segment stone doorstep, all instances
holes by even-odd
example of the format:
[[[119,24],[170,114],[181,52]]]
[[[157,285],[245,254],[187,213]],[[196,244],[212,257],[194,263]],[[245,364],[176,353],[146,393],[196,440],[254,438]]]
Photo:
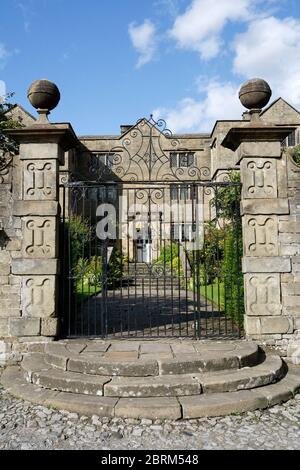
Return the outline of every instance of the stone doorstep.
[[[12,395],[33,403],[78,413],[90,416],[95,415],[108,417],[162,419],[181,419],[198,418],[206,416],[222,416],[227,414],[238,413],[263,408],[286,401],[300,389],[300,367],[290,367],[286,377],[276,384],[249,391],[248,390],[207,395],[173,398],[162,397],[158,398],[122,398],[118,400],[110,397],[96,397],[44,390],[32,384],[26,383],[21,371],[16,365],[5,369],[1,378],[1,383]]]

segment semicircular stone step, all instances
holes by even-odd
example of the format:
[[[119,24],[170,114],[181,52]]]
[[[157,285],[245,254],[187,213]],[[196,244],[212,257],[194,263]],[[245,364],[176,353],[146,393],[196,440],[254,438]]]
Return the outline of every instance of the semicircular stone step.
[[[200,373],[212,371],[237,369],[242,367],[256,365],[259,361],[259,349],[256,344],[245,341],[233,341],[226,344],[219,342],[196,342],[179,345],[169,343],[143,344],[135,343],[135,348],[129,345],[133,350],[122,348],[122,342],[116,343],[103,342],[99,343],[97,352],[84,349],[79,352],[70,351],[67,343],[60,342],[59,344],[52,343],[45,345],[45,359],[47,363],[56,368],[72,372],[96,375],[110,376],[141,377],[164,375],[174,375],[192,373]]]
[[[95,415],[109,417],[163,419],[184,419],[214,416],[221,416],[233,413],[238,413],[268,407],[288,400],[294,396],[300,388],[300,367],[289,365],[286,376],[277,383],[252,390],[243,390],[235,392],[230,392],[179,397],[123,398],[118,399],[111,397],[92,396],[62,392],[44,389],[26,381],[24,377],[24,372],[17,366],[8,367],[2,372],[1,383],[12,395],[35,404],[52,407],[90,416]]]
[[[284,369],[282,360],[277,356],[268,356],[263,364],[250,368],[244,368],[231,371],[197,374],[163,375],[158,377],[138,378],[115,377],[104,385],[104,395],[114,397],[140,397],[179,396],[198,395],[202,393],[208,393],[227,392],[254,388],[264,386],[275,382],[281,378],[284,374]]]
[[[151,376],[147,377],[113,377],[78,373],[56,369],[46,363],[42,354],[34,353],[26,356],[22,363],[25,378],[29,381],[44,388],[72,393],[116,397],[170,397],[196,395],[203,393],[213,393],[234,391],[259,387],[276,382],[285,374],[282,360],[277,356],[268,356],[264,362],[257,366],[234,370],[210,373]]]

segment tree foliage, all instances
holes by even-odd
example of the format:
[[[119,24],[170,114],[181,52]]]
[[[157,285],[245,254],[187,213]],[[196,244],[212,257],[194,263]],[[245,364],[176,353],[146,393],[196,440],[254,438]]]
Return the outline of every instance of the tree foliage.
[[[296,145],[298,146],[293,147],[290,152],[291,152],[292,159],[293,159],[296,164],[300,165],[300,145]]]
[[[6,165],[12,155],[18,151],[18,144],[13,140],[6,136],[4,132],[7,129],[17,128],[21,127],[20,123],[12,119],[7,116],[7,112],[12,109],[14,105],[10,101],[14,94],[10,92],[10,94],[5,95],[4,101],[0,99],[0,167]]]

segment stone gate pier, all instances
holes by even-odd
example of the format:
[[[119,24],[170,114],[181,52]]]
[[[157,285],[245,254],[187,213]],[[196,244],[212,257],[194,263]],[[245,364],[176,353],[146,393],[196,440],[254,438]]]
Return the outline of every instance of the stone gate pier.
[[[58,278],[60,267],[59,238],[60,208],[59,201],[59,167],[64,165],[65,152],[76,145],[77,139],[70,124],[50,124],[47,117],[50,111],[59,101],[59,92],[55,86],[50,87],[53,95],[49,95],[48,84],[43,80],[32,86],[29,92],[32,102],[39,110],[39,119],[32,125],[8,131],[8,135],[19,143],[19,154],[14,156],[11,164],[0,172],[0,328],[0,364],[10,363],[20,360],[24,352],[37,348],[44,342],[57,337],[59,333]]]

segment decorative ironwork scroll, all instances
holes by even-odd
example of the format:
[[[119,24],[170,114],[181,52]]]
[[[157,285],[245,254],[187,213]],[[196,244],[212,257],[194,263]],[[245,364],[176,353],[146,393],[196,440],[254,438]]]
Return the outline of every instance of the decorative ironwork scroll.
[[[190,149],[181,146],[179,139],[173,136],[172,132],[168,129],[166,123],[163,119],[155,120],[151,114],[150,119],[141,119],[122,136],[120,140],[120,145],[114,147],[105,152],[109,160],[109,166],[100,162],[96,155],[92,155],[90,171],[97,181],[102,180],[109,176],[124,181],[188,181],[208,180],[211,170],[207,167],[201,167],[194,162],[186,167],[180,166],[171,166],[170,154],[174,152],[189,152]]]

